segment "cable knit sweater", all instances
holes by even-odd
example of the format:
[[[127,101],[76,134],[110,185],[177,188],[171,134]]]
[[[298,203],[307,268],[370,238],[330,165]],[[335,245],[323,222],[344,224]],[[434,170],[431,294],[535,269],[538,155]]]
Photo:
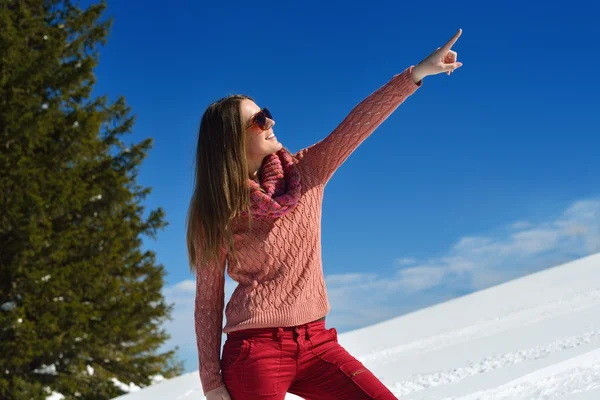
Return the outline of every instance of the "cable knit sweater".
[[[282,217],[276,219],[256,220],[252,221],[252,230],[248,231],[247,222],[239,221],[232,224],[236,249],[241,262],[235,265],[226,262],[226,255],[222,255],[220,262],[198,270],[196,276],[195,325],[200,368],[200,378],[205,393],[223,385],[220,368],[221,333],[251,328],[292,326],[307,323],[325,316],[330,311],[321,260],[321,209],[325,185],[336,170],[367,137],[407,98],[422,84],[412,82],[412,65],[374,92],[355,107],[336,129],[320,142],[298,152],[295,156],[302,183],[301,197],[295,209]],[[223,328],[225,270],[238,285],[225,309],[226,324]]]

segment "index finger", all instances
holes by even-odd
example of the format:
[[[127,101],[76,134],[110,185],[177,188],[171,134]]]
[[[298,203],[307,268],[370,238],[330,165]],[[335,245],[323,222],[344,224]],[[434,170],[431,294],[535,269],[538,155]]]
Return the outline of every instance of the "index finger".
[[[457,33],[443,46],[443,49],[447,51],[448,50],[451,48],[461,35],[462,33],[462,29],[459,29]]]

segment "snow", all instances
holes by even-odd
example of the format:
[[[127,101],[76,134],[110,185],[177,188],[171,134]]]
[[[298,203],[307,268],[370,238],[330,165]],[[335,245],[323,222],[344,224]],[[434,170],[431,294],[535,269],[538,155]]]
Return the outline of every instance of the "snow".
[[[10,301],[5,303],[0,306],[0,310],[5,311],[10,311],[16,308],[16,304],[14,301]]]
[[[50,396],[46,397],[46,400],[63,400],[65,397],[61,394],[56,392],[52,392],[52,393]]]
[[[600,398],[600,253],[402,316],[391,320],[339,335],[339,342],[359,359],[381,379],[399,399],[487,400],[552,399],[588,400]],[[116,398],[120,400],[134,400],[203,399],[198,373],[195,371]],[[299,399],[291,394],[285,399]]]
[[[460,397],[461,400],[473,400],[482,398],[505,399],[547,399],[588,392],[596,398],[600,393],[600,355],[600,349],[596,349],[526,375],[496,388],[471,394],[467,396]]]
[[[121,382],[115,378],[111,378],[111,380],[115,386],[116,386],[123,391],[128,392],[136,392],[141,390],[141,388],[135,384],[131,383],[128,385]]]
[[[161,382],[165,380],[165,377],[161,375],[156,375],[151,378],[152,384],[155,384]]]
[[[39,368],[34,370],[35,373],[42,374],[53,375],[57,375],[57,372],[55,364],[50,364],[52,365],[43,365]]]

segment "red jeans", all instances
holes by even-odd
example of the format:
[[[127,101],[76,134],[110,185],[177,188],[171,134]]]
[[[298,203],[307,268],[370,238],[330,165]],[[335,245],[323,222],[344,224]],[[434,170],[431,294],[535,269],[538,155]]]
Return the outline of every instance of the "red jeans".
[[[326,400],[397,399],[364,365],[348,353],[338,342],[335,328],[327,329],[323,320],[296,327],[281,328],[251,329],[230,333],[224,345],[222,361],[222,373],[225,384],[232,400],[256,400],[260,399],[283,400],[287,391],[309,400]]]

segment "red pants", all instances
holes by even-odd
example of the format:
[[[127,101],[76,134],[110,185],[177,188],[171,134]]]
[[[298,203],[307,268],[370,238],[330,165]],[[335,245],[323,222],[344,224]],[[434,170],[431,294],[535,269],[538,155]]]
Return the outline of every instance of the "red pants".
[[[283,400],[287,391],[309,400],[326,400],[397,399],[364,365],[348,353],[338,342],[335,328],[326,330],[324,320],[296,327],[282,328],[252,329],[230,333],[224,345],[222,361],[222,372],[225,384],[232,400],[255,400],[260,399]]]

